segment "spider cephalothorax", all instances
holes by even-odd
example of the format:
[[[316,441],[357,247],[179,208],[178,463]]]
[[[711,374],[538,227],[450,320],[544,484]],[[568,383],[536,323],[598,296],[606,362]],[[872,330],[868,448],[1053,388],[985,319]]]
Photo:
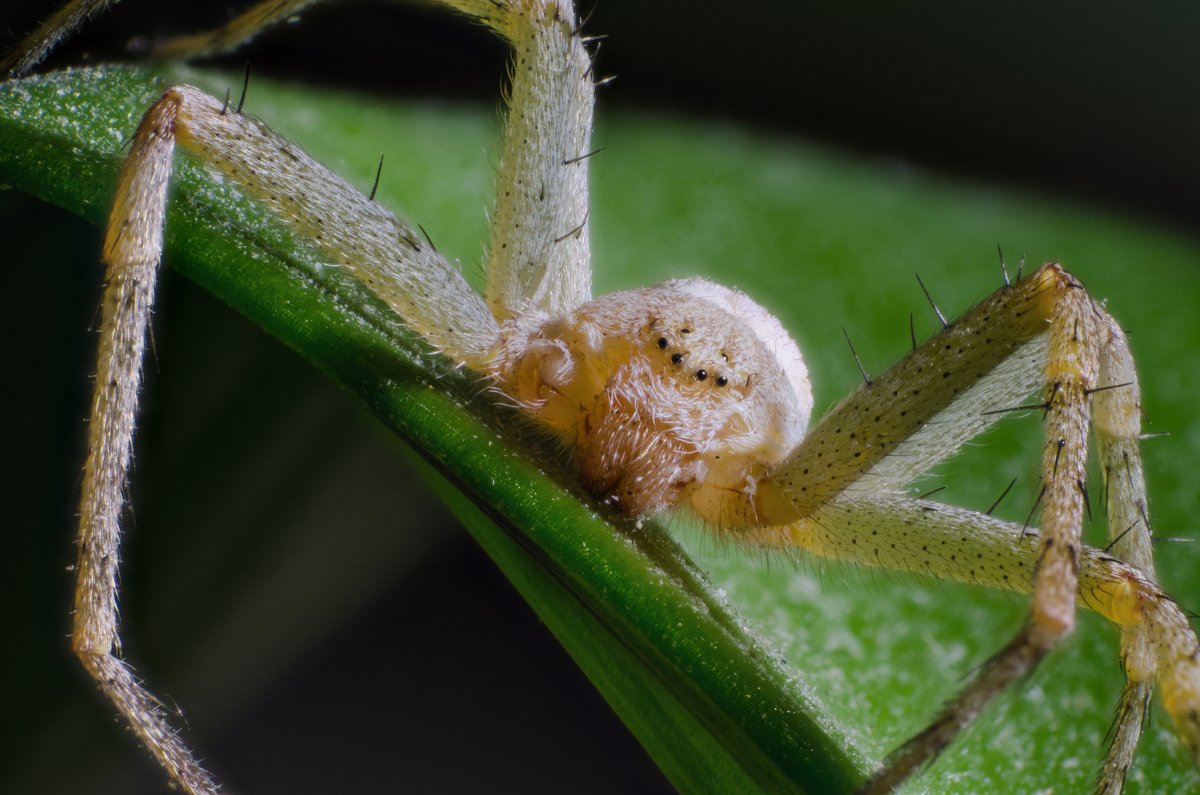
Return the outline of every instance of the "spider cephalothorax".
[[[813,401],[807,371],[796,345],[775,318],[742,293],[699,279],[669,281],[657,287],[618,293],[592,300],[565,316],[506,334],[495,376],[533,417],[556,431],[575,448],[584,487],[633,516],[654,512],[685,501],[702,517],[719,526],[761,523],[767,510],[756,502],[756,484],[772,467],[782,461],[803,436]]]

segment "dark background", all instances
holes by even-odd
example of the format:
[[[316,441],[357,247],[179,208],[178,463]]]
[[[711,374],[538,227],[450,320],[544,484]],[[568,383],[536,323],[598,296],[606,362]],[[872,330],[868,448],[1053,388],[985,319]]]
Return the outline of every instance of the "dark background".
[[[634,106],[711,117],[734,117],[760,126],[792,131],[859,150],[1079,195],[1154,214],[1194,228],[1200,218],[1200,160],[1194,150],[1200,135],[1200,57],[1197,53],[1200,9],[1182,0],[1146,4],[1077,0],[1058,2],[789,2],[754,0],[739,3],[601,0],[583,6],[590,33],[607,35],[601,46],[598,72],[618,75],[619,82],[601,94],[601,108]],[[248,58],[256,71],[319,83],[406,96],[460,97],[492,101],[502,74],[505,50],[487,32],[417,5],[333,1],[302,12],[302,22],[271,31],[225,62],[238,65]],[[124,57],[122,48],[135,34],[150,37],[211,27],[245,3],[161,3],[126,0],[57,53],[51,64]],[[12,39],[28,28],[46,3],[8,3],[1,35]]]
[[[600,96],[600,109],[631,108],[737,120],[825,141],[869,158],[888,158],[1102,203],[1194,231],[1200,229],[1200,69],[1195,42],[1200,13],[1192,3],[1000,2],[971,4],[860,2],[730,4],[601,0],[587,28],[604,35],[597,72],[619,76]],[[223,777],[247,791],[324,791],[388,780],[389,759],[400,745],[408,762],[394,777],[422,789],[440,791],[661,791],[667,785],[553,641],[454,522],[443,512],[430,516],[428,537],[377,554],[405,554],[421,572],[394,587],[382,582],[276,685],[257,692],[212,754]],[[77,493],[89,343],[76,332],[92,321],[97,285],[65,284],[48,275],[8,291],[8,304],[48,295],[63,314],[39,313],[44,325],[9,329],[9,339],[44,338],[62,324],[72,335],[49,354],[59,368],[47,376],[45,347],[13,344],[10,371],[37,374],[10,417],[11,515],[5,625],[18,642],[64,644],[73,501]],[[219,354],[171,353],[198,363],[188,380],[151,385],[147,401],[169,403],[169,391],[237,389],[239,411],[278,412],[295,403],[305,431],[283,457],[260,464],[261,482],[209,496],[218,503],[271,505],[272,489],[299,480],[310,490],[279,545],[323,531],[319,491],[339,479],[366,490],[358,499],[362,522],[382,535],[420,496],[386,440],[302,365],[222,308],[209,308],[189,285],[177,285],[168,314],[209,329],[205,342]],[[332,3],[304,12],[302,22],[265,34],[226,63],[252,62],[255,73],[408,97],[460,98],[495,103],[506,52],[489,34],[442,14],[390,4]],[[56,792],[83,785],[63,771],[81,758],[102,776],[84,787],[91,792],[158,791],[162,778],[122,731],[96,732],[112,723],[105,707],[65,654],[47,669],[38,661],[29,684],[13,683],[19,734],[39,741],[7,744],[2,769],[19,773],[0,790]],[[126,0],[57,53],[49,66],[118,58],[131,36],[183,32],[216,24],[229,12],[225,3],[167,4]],[[96,251],[95,230],[5,195],[0,215],[11,262],[42,258],[85,261]],[[156,494],[159,467],[150,458],[134,491],[147,524],[173,494]],[[8,42],[32,26],[44,4],[7,3],[0,34]],[[261,759],[319,753],[325,774],[263,768]],[[401,612],[420,648],[397,651],[381,642]],[[92,723],[60,719],[46,688],[64,702],[91,700]],[[329,734],[313,737],[293,713],[328,714]],[[145,442],[188,433],[149,421],[142,431]],[[19,232],[50,222],[55,239],[30,239]],[[149,576],[133,558],[124,578],[131,588]],[[312,461],[320,461],[321,484],[303,482]],[[159,669],[150,648],[140,658],[146,671]],[[474,748],[470,764],[455,764],[457,750]],[[475,662],[488,653],[486,678]]]

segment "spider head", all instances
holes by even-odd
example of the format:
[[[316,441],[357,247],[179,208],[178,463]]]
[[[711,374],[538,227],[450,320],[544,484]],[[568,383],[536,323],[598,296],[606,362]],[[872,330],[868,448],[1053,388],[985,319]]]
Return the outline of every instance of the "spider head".
[[[797,345],[776,318],[744,294],[702,279],[671,281],[662,286],[683,298],[659,319],[667,327],[653,342],[668,358],[664,365],[675,369],[676,389],[690,415],[682,425],[681,438],[693,433],[695,478],[681,489],[679,498],[686,501],[702,518],[722,528],[762,524],[770,510],[760,504],[758,482],[799,443],[807,427],[813,403],[808,373]],[[683,320],[672,325],[667,321],[672,314]]]

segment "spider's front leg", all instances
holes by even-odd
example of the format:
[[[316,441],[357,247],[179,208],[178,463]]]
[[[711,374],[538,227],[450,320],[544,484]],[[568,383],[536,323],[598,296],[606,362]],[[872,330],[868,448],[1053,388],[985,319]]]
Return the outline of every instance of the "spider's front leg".
[[[1161,686],[1165,704],[1193,755],[1197,755],[1200,723],[1200,647],[1182,611],[1152,581],[1152,568],[1143,571],[1080,543],[1085,500],[1086,435],[1092,420],[1108,482],[1107,512],[1111,533],[1134,565],[1150,563],[1148,521],[1138,446],[1140,420],[1136,376],[1123,333],[1073,277],[1050,264],[987,299],[877,379],[864,384],[811,431],[796,451],[763,482],[754,497],[767,527],[742,532],[747,540],[778,547],[804,549],[816,555],[1033,593],[1028,621],[1016,636],[976,672],[968,686],[946,706],[932,724],[899,749],[863,792],[888,792],[933,758],[1006,686],[1026,673],[1073,627],[1076,598],[1121,626],[1127,679],[1098,791],[1119,792],[1132,757],[1153,680]],[[899,489],[952,452],[1041,387],[1047,436],[1042,458],[1041,531],[1034,532],[978,514],[896,496]]]

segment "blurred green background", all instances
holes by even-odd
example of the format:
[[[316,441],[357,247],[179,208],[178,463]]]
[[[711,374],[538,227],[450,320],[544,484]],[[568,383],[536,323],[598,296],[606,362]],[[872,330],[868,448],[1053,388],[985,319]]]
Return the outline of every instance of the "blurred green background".
[[[1144,367],[1152,429],[1174,432],[1150,450],[1155,511],[1176,521],[1166,534],[1190,535],[1200,437],[1187,413],[1197,389],[1198,212],[1196,15],[1191,5],[999,4],[953,7],[882,4],[641,4],[610,1],[597,7],[588,28],[604,34],[599,73],[620,76],[600,97],[594,226],[599,292],[699,270],[768,297],[809,353],[822,409],[857,378],[837,326],[846,325],[873,370],[904,352],[908,309],[923,310],[910,273],[919,269],[948,311],[957,311],[996,284],[993,248],[1068,261],[1131,329]],[[444,791],[661,791],[668,786],[532,616],[405,466],[405,456],[347,399],[273,342],[185,282],[168,276],[159,313],[125,574],[127,638],[141,672],[206,722],[194,727],[217,772],[241,791],[363,789],[381,785]],[[66,653],[72,531],[99,278],[96,230],[7,192],[0,205],[11,284],[5,295],[10,353],[8,570],[1,602],[16,664],[10,682],[18,719],[0,757],[4,791],[158,792],[162,778],[119,728]],[[302,23],[267,35],[229,61],[251,60],[257,73],[436,103],[425,134],[376,142],[391,122],[364,102],[360,114],[300,108],[289,128],[311,150],[367,185],[380,150],[389,156],[384,191],[473,272],[490,188],[491,129],[504,52],[483,33],[444,17],[385,5],[338,4],[305,13]],[[745,582],[743,554],[696,542],[707,566],[791,659],[818,670],[811,688],[861,717],[854,740],[876,755],[913,730],[934,702],[1016,625],[1021,601],[862,573],[766,566],[764,581]],[[1042,710],[1081,710],[1091,721],[1056,757],[1086,783],[1108,707],[1077,693],[1043,695],[1058,660],[1031,685],[1033,706],[1006,706],[976,738],[1023,732]],[[129,0],[61,52],[61,60],[98,59],[134,34],[187,29],[219,21],[225,9],[199,6],[186,21]],[[954,465],[950,500],[984,508],[1012,477],[1033,472],[1032,446],[992,440],[977,469]],[[947,601],[978,600],[983,612],[880,637],[876,607],[905,597],[917,615]],[[820,647],[773,625],[773,609],[752,599],[781,592],[810,606],[812,623],[838,622]],[[907,667],[898,678],[839,668],[837,651]],[[1174,547],[1164,577],[1194,583],[1198,552]],[[1152,726],[1155,764],[1181,769],[1161,719]],[[1114,678],[1110,636],[1088,663]],[[15,35],[38,13],[11,6],[4,23]],[[892,697],[895,678],[920,680],[906,702]],[[265,114],[273,101],[251,85],[249,109]],[[951,762],[934,792],[963,780]],[[172,649],[200,646],[185,664]]]

